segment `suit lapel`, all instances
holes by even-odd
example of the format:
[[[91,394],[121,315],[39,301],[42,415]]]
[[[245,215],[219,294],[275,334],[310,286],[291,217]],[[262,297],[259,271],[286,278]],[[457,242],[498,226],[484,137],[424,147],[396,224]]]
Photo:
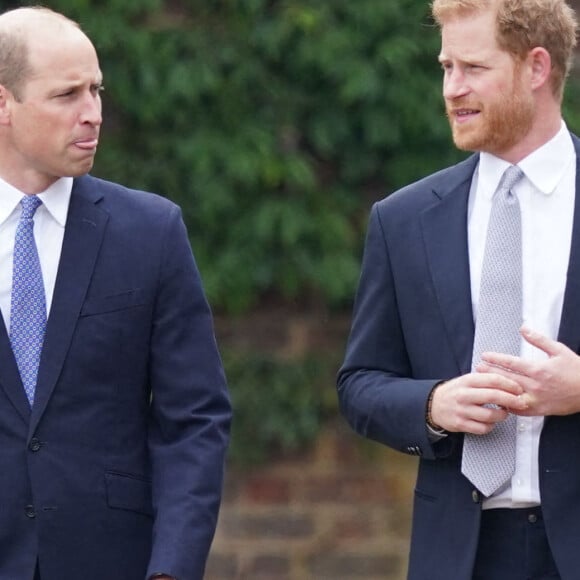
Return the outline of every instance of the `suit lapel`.
[[[576,189],[573,224],[570,255],[562,313],[559,331],[558,340],[576,352],[580,352],[580,198],[580,142],[576,137],[572,136],[577,155],[576,178]]]
[[[467,231],[467,212],[469,193],[472,178],[478,159],[477,155],[472,157],[447,172],[441,182],[440,188],[436,185],[433,190],[437,202],[424,211],[421,217],[427,261],[430,268],[431,277],[449,341],[452,347],[460,374],[469,372],[471,365],[474,329],[471,296]]]
[[[18,368],[13,353],[8,334],[3,318],[0,317],[0,359],[2,363],[0,366],[0,384],[3,388],[12,404],[16,409],[26,423],[28,423],[31,412],[30,406],[25,394],[24,388],[22,384]]]
[[[425,242],[433,283],[449,338],[453,346],[461,373],[470,371],[474,328],[471,301],[467,233],[467,205],[471,178],[477,162],[477,157],[472,157],[456,168],[455,183],[447,193],[442,193],[434,187],[434,193],[440,201],[425,211],[423,215],[423,227]],[[577,157],[576,178],[576,195],[569,265],[558,340],[580,354],[580,140],[572,134]]]
[[[72,192],[54,292],[40,364],[38,381],[30,426],[30,433],[34,431],[40,417],[44,411],[61,372],[90,282],[108,218],[108,214],[95,206],[98,196],[90,186],[92,178],[84,177],[76,180]]]

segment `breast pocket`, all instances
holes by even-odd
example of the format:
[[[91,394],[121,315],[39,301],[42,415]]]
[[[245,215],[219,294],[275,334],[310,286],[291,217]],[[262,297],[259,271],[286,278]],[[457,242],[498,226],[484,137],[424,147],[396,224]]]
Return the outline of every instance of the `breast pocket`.
[[[104,296],[92,296],[87,298],[81,310],[81,316],[83,317],[109,313],[136,307],[142,306],[146,304],[145,293],[140,288],[120,292]]]
[[[143,369],[145,365],[152,324],[152,300],[149,294],[139,288],[107,295],[89,296],[83,304],[71,343],[68,359],[77,371],[81,370],[86,377],[83,381],[83,389],[87,390],[89,384],[101,385],[102,387],[111,388],[120,381],[119,377],[129,369]],[[73,380],[80,381],[78,376]]]

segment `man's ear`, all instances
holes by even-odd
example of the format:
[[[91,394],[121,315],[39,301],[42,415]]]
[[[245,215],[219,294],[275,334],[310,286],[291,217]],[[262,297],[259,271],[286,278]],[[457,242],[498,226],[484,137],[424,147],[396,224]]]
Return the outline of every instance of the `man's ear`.
[[[4,125],[9,124],[10,118],[10,104],[13,99],[12,93],[3,85],[0,85],[0,125]]]
[[[552,68],[551,57],[547,50],[542,47],[535,47],[529,52],[527,60],[529,64],[531,76],[530,78],[531,88],[536,89],[540,88],[550,81],[549,80]]]

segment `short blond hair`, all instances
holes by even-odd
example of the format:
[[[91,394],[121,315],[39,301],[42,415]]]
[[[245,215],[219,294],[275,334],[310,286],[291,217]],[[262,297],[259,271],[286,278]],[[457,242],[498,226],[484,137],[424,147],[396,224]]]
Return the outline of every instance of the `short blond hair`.
[[[496,37],[499,47],[520,60],[525,59],[530,50],[536,47],[542,47],[550,54],[552,65],[550,83],[553,94],[561,100],[566,79],[571,69],[576,44],[577,22],[574,10],[563,0],[432,0],[432,16],[440,27],[451,17],[468,13],[484,11],[492,9],[497,10],[497,24]]]

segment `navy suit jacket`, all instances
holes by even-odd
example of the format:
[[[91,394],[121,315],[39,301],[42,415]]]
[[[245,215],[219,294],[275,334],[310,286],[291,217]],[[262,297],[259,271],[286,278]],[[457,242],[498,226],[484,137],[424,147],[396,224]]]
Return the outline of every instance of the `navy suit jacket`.
[[[414,504],[409,573],[410,580],[470,580],[477,547],[481,508],[481,496],[460,472],[463,436],[455,433],[434,444],[429,441],[425,420],[427,398],[435,383],[470,372],[474,333],[467,242],[467,212],[470,184],[479,158],[475,154],[463,162],[410,185],[374,205],[371,214],[351,332],[344,362],[337,378],[340,408],[356,432],[400,451],[420,457]],[[580,414],[546,418],[540,442],[539,465],[542,508],[551,547],[563,580],[576,580],[580,566],[580,461]],[[580,342],[580,169],[577,165],[575,216],[566,290],[558,339],[578,353]],[[580,153],[580,141],[573,136],[578,160]]]
[[[161,571],[183,580],[200,580],[216,525],[230,418],[230,405],[224,376],[213,333],[212,320],[178,206],[161,197],[132,190],[85,175],[74,182],[55,288],[40,365],[34,408],[28,406],[3,321],[0,328],[0,580],[31,580],[38,559],[42,580],[101,580],[108,578],[143,580],[150,574]]]

